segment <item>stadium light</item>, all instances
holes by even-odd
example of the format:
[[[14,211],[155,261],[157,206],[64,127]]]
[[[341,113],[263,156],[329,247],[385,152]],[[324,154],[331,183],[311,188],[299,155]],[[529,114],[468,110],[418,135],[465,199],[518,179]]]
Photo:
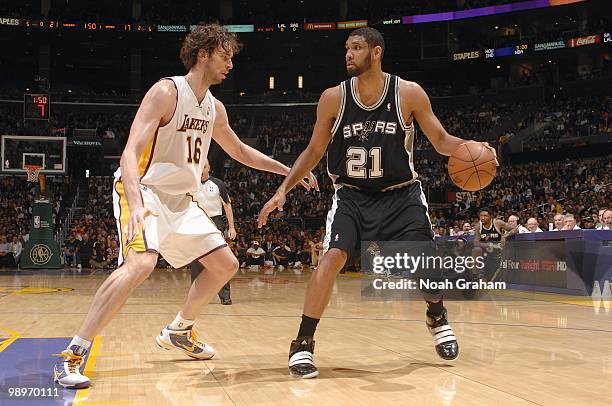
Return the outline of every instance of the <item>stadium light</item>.
[[[270,90],[274,90],[275,86],[275,80],[274,76],[270,76],[269,79],[269,88]]]
[[[303,89],[303,76],[301,75],[299,75],[297,79],[297,83],[298,89]]]

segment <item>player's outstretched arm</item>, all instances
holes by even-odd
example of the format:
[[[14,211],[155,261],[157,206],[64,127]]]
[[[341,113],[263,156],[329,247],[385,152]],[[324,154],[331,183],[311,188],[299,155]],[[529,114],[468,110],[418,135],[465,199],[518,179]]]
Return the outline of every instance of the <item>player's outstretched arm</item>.
[[[286,194],[317,165],[323,156],[331,139],[331,133],[341,102],[341,91],[339,86],[324,91],[319,100],[317,107],[317,118],[309,144],[303,152],[299,156],[291,170],[277,190],[275,194],[264,206],[261,211],[258,218],[258,226],[261,227],[266,224],[268,216],[273,210],[277,209],[281,211],[284,204]]]
[[[501,237],[502,245],[504,245],[506,240],[510,238],[518,233],[518,225],[517,227],[513,227],[509,224],[504,221],[498,219],[494,219],[496,225],[498,230],[503,231],[503,233]]]
[[[215,100],[216,117],[215,118],[213,133],[212,137],[230,157],[247,166],[257,169],[283,175],[289,174],[289,168],[276,160],[270,158],[261,152],[243,143],[235,133],[229,124],[227,112],[224,105],[220,101]]]
[[[249,167],[282,175],[286,175],[290,172],[290,168],[242,142],[232,129],[229,124],[227,112],[223,104],[219,101],[215,100],[216,115],[212,137],[230,157]],[[314,176],[308,176],[308,182],[302,181],[303,186],[308,190],[312,187],[318,190],[318,185]]]
[[[129,241],[138,233],[138,226],[144,224],[144,217],[149,214],[143,206],[139,186],[139,177],[138,160],[153,137],[157,128],[166,124],[172,119],[176,105],[177,90],[172,82],[168,80],[162,80],[153,85],[144,97],[133,121],[128,140],[120,161],[121,176],[130,212],[128,223],[127,237]]]
[[[467,141],[449,134],[443,127],[438,119],[433,112],[430,100],[427,94],[421,86],[414,82],[409,82],[404,80],[400,80],[400,92],[402,112],[411,112],[421,128],[438,153],[442,155],[449,156],[463,143]],[[496,151],[485,142],[484,145],[491,149],[496,156]]]
[[[427,94],[418,83],[400,80],[400,96],[402,112],[406,113],[411,112],[415,119],[438,153],[449,156],[466,140],[450,135],[443,127],[438,119],[433,112],[430,100]]]

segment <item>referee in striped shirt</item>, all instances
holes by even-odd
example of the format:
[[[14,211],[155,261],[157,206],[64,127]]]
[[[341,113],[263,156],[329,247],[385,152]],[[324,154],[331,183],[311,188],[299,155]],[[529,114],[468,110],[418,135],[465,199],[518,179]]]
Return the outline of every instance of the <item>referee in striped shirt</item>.
[[[235,239],[236,235],[236,231],[234,225],[234,221],[230,198],[225,185],[222,181],[209,175],[210,167],[208,160],[206,160],[202,175],[200,188],[195,196],[204,210],[213,221],[217,228],[224,234],[225,228],[223,212],[224,209],[228,224],[227,237],[231,240]],[[230,293],[230,282],[228,281],[226,285],[222,287],[218,294],[223,305],[232,305]],[[192,284],[204,268],[198,260],[192,262],[191,267],[191,278]]]

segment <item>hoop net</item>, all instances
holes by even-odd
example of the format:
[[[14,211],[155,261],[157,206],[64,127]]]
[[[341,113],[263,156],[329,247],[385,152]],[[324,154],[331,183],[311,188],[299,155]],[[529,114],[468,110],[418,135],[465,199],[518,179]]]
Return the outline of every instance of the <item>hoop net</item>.
[[[26,170],[27,174],[27,182],[38,182],[39,180],[39,174],[42,167],[38,165],[24,165],[24,169]]]

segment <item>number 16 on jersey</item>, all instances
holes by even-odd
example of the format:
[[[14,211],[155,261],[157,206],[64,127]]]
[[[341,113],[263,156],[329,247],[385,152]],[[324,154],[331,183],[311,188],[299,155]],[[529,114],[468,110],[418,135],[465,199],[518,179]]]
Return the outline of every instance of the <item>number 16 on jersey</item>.
[[[186,140],[188,147],[188,152],[187,163],[194,163],[199,164],[200,160],[202,139],[196,136],[194,144],[192,147],[192,136],[187,136]]]

